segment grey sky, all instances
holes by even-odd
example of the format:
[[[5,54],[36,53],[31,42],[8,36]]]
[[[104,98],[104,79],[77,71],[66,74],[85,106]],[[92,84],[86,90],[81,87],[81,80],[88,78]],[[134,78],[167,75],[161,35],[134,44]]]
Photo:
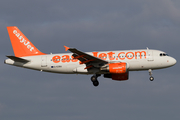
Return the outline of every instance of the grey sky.
[[[94,87],[90,80],[91,75],[69,75],[46,73],[5,65],[3,62],[7,55],[13,55],[12,49],[7,31],[5,26],[17,26],[32,42],[40,51],[47,53],[58,53],[65,52],[64,45],[76,48],[83,51],[114,50],[139,49],[143,49],[147,47],[160,50],[167,52],[170,56],[175,57],[178,62],[180,58],[179,54],[180,34],[180,0],[127,0],[87,0],[70,0],[66,1],[60,0],[1,0],[0,5],[0,31],[1,35],[0,60],[0,74],[0,119],[3,120],[64,120],[90,120],[94,119],[101,120],[117,120],[121,119],[126,120],[159,120],[180,119],[179,110],[180,112],[180,98],[179,63],[170,68],[153,71],[154,81],[150,83],[149,78],[148,71],[130,72],[130,79],[127,81],[119,82],[99,77],[100,86]]]

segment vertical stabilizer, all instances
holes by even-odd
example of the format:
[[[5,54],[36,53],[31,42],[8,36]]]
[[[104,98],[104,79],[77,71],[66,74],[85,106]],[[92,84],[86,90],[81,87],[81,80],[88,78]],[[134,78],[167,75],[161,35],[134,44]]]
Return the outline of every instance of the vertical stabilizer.
[[[32,56],[37,55],[45,55],[45,54],[39,51],[28,39],[16,26],[9,26],[11,27],[7,27],[7,28],[11,42],[14,52],[15,56],[18,57]]]

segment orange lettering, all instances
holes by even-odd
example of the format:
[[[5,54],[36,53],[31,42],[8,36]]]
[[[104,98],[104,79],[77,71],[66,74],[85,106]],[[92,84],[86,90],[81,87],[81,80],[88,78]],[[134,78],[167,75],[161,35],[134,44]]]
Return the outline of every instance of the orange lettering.
[[[92,52],[93,54],[93,56],[98,57],[98,52]]]
[[[125,59],[125,55],[122,59],[120,56],[121,54],[125,54],[125,52],[120,52],[118,55],[119,59],[124,60]]]
[[[140,51],[142,52],[138,51],[136,52],[135,53],[135,59],[137,59],[138,54],[140,57],[140,59],[142,59],[142,55],[144,55],[146,59],[146,52],[144,51]],[[142,54],[143,53],[145,54]]]
[[[108,55],[104,53],[100,53],[102,54],[99,54],[99,58],[104,59],[102,60],[106,60],[107,56]]]
[[[62,61],[63,63],[68,62],[70,62],[70,58],[69,55],[63,55],[62,57]]]
[[[126,54],[126,58],[129,59],[133,59],[134,57],[134,53],[132,52],[127,52]],[[130,58],[130,56],[131,56],[131,57]]]
[[[115,58],[114,59],[113,54],[116,54],[112,52],[108,52],[110,53],[107,53],[109,57],[109,60],[114,60]]]
[[[53,57],[52,60],[54,63],[59,63],[61,58],[59,58],[61,57],[57,55]]]

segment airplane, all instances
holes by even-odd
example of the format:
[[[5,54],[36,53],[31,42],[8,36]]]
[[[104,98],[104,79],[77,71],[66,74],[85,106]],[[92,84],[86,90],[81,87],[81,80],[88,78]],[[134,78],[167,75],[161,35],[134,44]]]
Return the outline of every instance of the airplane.
[[[83,52],[79,50],[65,46],[65,51],[70,51],[71,53],[52,54],[47,54],[43,53],[37,49],[23,33],[15,26],[8,26],[7,28],[13,49],[14,53],[14,56],[6,56],[9,58],[4,61],[5,64],[36,70],[40,71],[56,73],[65,74],[88,74],[86,75],[92,74],[91,80],[94,86],[98,86],[100,82],[96,79],[102,75],[106,78],[109,78],[113,80],[119,81],[123,81],[128,80],[129,76],[129,71],[135,71],[148,70],[150,77],[150,81],[154,81],[154,77],[152,75],[152,70],[165,68],[170,67],[176,64],[176,59],[175,59],[164,52],[159,50],[149,49],[150,48],[144,49],[116,51],[109,51],[87,52]]]

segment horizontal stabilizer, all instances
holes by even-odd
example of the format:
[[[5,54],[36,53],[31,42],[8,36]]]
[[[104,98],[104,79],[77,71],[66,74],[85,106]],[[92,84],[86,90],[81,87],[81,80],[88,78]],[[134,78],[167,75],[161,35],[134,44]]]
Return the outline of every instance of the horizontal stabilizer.
[[[16,62],[21,62],[26,63],[31,61],[25,59],[13,56],[5,56]]]

